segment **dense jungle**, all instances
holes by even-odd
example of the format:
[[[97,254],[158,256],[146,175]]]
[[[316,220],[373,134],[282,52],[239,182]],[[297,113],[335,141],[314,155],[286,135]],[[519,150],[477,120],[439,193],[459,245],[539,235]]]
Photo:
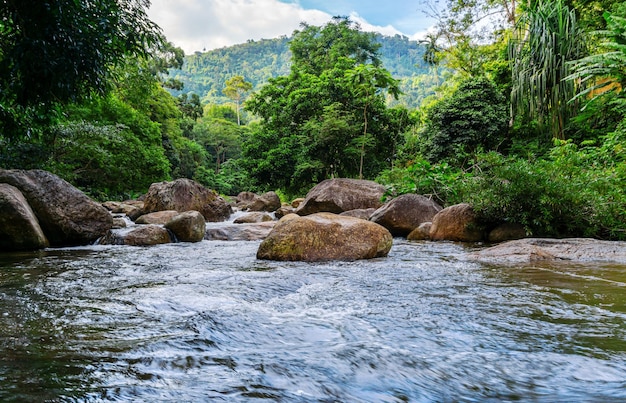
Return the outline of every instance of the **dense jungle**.
[[[322,27],[304,23],[292,35],[187,55],[164,37],[146,13],[146,2],[104,0],[97,3],[47,0],[36,2],[5,1],[0,9],[0,169],[45,169],[58,175],[98,200],[124,200],[142,195],[153,182],[187,177],[228,196],[243,191],[277,191],[285,200],[302,195],[316,183],[331,177],[372,179],[386,186],[388,198],[411,192],[427,195],[444,205],[469,202],[483,222],[509,222],[523,225],[528,235],[560,237],[577,236],[626,240],[626,41],[626,3],[610,0],[535,0],[520,3],[506,0],[467,2],[449,0],[435,30],[420,42],[365,32],[347,17],[337,17]]]

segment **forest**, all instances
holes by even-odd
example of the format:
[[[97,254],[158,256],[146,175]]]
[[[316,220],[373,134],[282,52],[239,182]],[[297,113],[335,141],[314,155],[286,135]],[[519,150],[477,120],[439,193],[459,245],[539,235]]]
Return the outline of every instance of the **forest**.
[[[367,33],[347,17],[337,17],[322,27],[304,24],[290,36],[185,56],[146,15],[146,1],[103,0],[97,3],[68,0],[43,0],[35,4],[8,0],[0,10],[0,169],[49,169],[98,200],[119,200],[139,197],[153,182],[188,177],[227,196],[246,191],[276,190],[284,200],[303,195],[315,184],[330,177],[364,178],[386,185],[388,198],[407,193],[426,194],[444,205],[469,202],[483,223],[521,223],[530,236],[567,236],[626,239],[626,47],[626,3],[610,0],[535,0],[525,3],[504,0],[448,1],[435,30],[419,43]]]

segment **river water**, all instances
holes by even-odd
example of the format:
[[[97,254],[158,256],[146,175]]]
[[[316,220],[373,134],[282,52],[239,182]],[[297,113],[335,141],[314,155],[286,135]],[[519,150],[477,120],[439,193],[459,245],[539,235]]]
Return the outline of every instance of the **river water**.
[[[389,257],[367,261],[316,263],[257,261],[255,255],[259,242],[204,241],[196,244],[179,243],[150,247],[98,246],[50,250],[34,253],[0,255],[0,402],[77,401],[192,402],[213,401],[236,402],[611,402],[626,401],[626,265],[531,265],[512,267],[489,266],[464,260],[469,247],[452,243],[412,243],[396,238]]]

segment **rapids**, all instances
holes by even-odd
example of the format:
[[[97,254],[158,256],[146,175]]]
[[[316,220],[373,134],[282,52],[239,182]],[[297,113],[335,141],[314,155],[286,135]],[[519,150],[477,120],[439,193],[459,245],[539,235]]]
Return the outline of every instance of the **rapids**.
[[[413,243],[397,238],[388,258],[351,262],[306,263],[257,261],[255,255],[259,242],[204,241],[196,244],[177,243],[151,247],[101,246],[47,250],[35,253],[0,254],[0,401],[247,402],[477,402],[526,401],[539,402],[626,401],[626,267],[613,265],[562,265],[488,266],[463,259],[470,247],[452,243]]]

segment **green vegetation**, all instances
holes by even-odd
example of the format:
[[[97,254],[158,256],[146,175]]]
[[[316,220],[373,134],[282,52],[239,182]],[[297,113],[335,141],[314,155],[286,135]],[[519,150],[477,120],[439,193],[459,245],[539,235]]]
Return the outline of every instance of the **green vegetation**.
[[[43,0],[35,5],[9,0],[0,11],[0,168],[48,169],[99,199],[124,199],[145,192],[151,183],[181,177],[193,179],[224,194],[252,191],[277,190],[284,199],[301,195],[316,183],[331,177],[374,178],[388,187],[388,197],[410,192],[430,195],[443,205],[469,202],[487,227],[509,222],[523,225],[534,236],[587,236],[610,239],[626,238],[626,5],[614,0],[574,1],[570,2],[539,0],[521,4],[506,0],[463,2],[449,0],[437,30],[420,43],[398,36],[390,38],[364,32],[350,19],[338,18],[323,26],[302,25],[292,36],[259,41],[187,56],[163,38],[158,28],[146,18],[143,0],[105,0],[94,3]],[[486,26],[482,23],[487,15],[501,17],[498,23]]]

